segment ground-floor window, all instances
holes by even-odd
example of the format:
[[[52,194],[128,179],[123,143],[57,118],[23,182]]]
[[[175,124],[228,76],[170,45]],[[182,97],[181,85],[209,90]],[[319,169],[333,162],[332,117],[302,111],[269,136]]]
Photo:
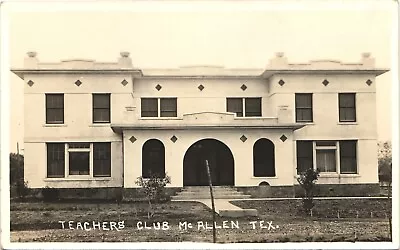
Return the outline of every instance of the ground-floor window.
[[[164,146],[162,142],[156,139],[151,139],[146,141],[142,149],[142,177],[147,178],[154,176],[161,177],[165,177],[165,150]]]
[[[271,177],[275,176],[275,159],[274,144],[270,140],[263,138],[255,142],[254,146],[253,147],[253,173],[255,177]]]
[[[65,177],[65,144],[63,143],[47,143],[47,177],[52,178],[60,178]]]
[[[47,143],[47,177],[52,178],[65,177],[65,173],[70,176],[80,176],[103,177],[111,177],[111,142],[93,143]]]
[[[317,169],[321,173],[330,173],[353,174],[357,173],[357,140],[345,140],[341,141],[296,141],[297,153],[297,172],[298,174],[309,168]]]

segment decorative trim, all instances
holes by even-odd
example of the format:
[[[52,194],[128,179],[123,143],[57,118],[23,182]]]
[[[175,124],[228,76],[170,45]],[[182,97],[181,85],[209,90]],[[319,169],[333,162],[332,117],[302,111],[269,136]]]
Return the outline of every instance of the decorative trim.
[[[79,79],[76,81],[75,80],[75,85],[79,87],[82,83]]]
[[[34,84],[35,83],[31,80],[30,79],[27,83],[31,88]]]

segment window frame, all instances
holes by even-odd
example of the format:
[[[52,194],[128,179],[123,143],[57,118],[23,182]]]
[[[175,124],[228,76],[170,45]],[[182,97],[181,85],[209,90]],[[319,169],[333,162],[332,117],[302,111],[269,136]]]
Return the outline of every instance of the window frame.
[[[236,113],[236,117],[262,117],[262,97],[226,97],[226,112]],[[260,115],[249,115],[246,113],[250,113],[251,112],[246,109],[247,105],[247,100],[250,100],[248,99],[259,100],[260,111]],[[241,115],[238,115],[238,113],[233,111],[228,111],[228,104],[229,100],[238,100],[240,99],[241,101]]]
[[[141,97],[140,100],[141,100],[140,109],[140,117],[143,118],[177,118],[178,116],[178,104],[177,97]],[[143,100],[146,100],[144,99],[151,100],[156,100],[157,102],[157,116],[152,116],[154,115],[148,116],[150,115],[143,116]],[[167,100],[165,99],[174,100],[175,100],[175,111],[168,110],[162,110],[161,100]],[[166,112],[175,112],[175,116],[163,116],[162,113],[163,111]],[[144,111],[147,112],[154,112],[154,110],[150,111]]]
[[[92,123],[95,124],[104,124],[111,123],[111,93],[92,93]],[[108,108],[102,108],[104,107],[99,108],[95,107],[95,96],[107,96],[108,98]],[[95,111],[98,110],[108,110],[108,120],[98,120],[100,121],[95,120]]]
[[[308,140],[296,140],[296,172],[299,176],[298,167],[298,146],[297,142],[306,142],[308,141],[312,143],[313,149],[312,147],[313,160],[312,165],[313,163],[313,169],[317,171],[317,152],[321,150],[335,150],[335,172],[320,172],[321,176],[338,175],[346,176],[347,175],[359,175],[359,170],[358,145],[358,140],[318,140],[314,141]],[[341,142],[351,142],[355,142],[355,163],[356,167],[355,172],[342,172],[342,169]],[[328,141],[335,144],[333,145],[329,145]],[[323,144],[327,145],[317,145],[318,143]]]
[[[45,124],[64,124],[65,122],[65,97],[64,93],[45,93]],[[58,107],[54,108],[55,107],[49,107],[48,102],[49,102],[48,98],[50,97],[54,97],[57,96],[61,96],[62,98],[62,107]],[[55,121],[50,120],[49,115],[49,111],[51,110],[55,110],[62,111],[62,120],[60,121],[58,121],[54,120]]]
[[[50,144],[62,144],[64,148],[64,175],[58,177],[48,176],[48,169],[46,175],[47,179],[56,178],[61,178],[66,179],[70,178],[83,179],[91,178],[89,179],[108,178],[112,177],[112,143],[110,142],[63,142],[59,143],[47,142],[46,147]],[[108,144],[110,149],[109,152],[109,175],[96,175],[94,170],[96,169],[94,154],[94,149],[96,144]],[[79,152],[89,153],[89,174],[70,174],[70,153],[74,153]],[[78,143],[85,144],[89,144],[89,147],[70,147],[70,145],[75,144],[80,144]],[[47,157],[47,167],[48,165],[48,155]]]
[[[313,93],[295,93],[295,116],[296,122],[301,123],[310,123],[314,122],[313,105]],[[299,96],[305,96],[310,97],[311,105],[310,107],[299,107],[297,99],[297,97],[301,97]],[[311,116],[310,120],[298,119],[299,110],[310,110],[311,112]]]
[[[340,123],[346,123],[353,122],[357,122],[357,108],[356,93],[350,92],[347,92],[343,93],[338,93],[338,118]],[[353,101],[352,99],[354,106],[352,107],[345,107],[341,106],[341,96],[351,96],[353,97]],[[348,109],[352,109],[354,113],[354,119],[349,120],[347,119],[343,119],[342,121],[341,116],[342,112],[346,112],[341,110],[350,110]]]

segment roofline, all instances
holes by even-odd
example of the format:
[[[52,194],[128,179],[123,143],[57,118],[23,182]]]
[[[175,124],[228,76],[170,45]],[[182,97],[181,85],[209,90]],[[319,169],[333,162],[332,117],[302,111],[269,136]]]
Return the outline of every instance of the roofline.
[[[385,73],[390,71],[390,69],[388,68],[378,68],[374,69],[266,69],[262,74],[265,78],[266,74],[269,77],[273,75],[282,73],[287,74],[298,74],[307,73],[311,72],[319,74],[336,74],[340,73],[345,74],[351,74],[355,73],[362,74],[373,74],[376,76],[378,76]]]
[[[132,78],[140,78],[149,79],[153,78],[157,79],[161,78],[165,79],[170,78],[179,78],[183,79],[187,78],[196,79],[204,79],[211,78],[215,79],[219,78],[240,79],[251,79],[268,78],[276,74],[305,74],[309,73],[318,74],[355,74],[353,73],[362,74],[373,74],[378,76],[391,70],[387,68],[382,68],[380,69],[267,69],[257,75],[229,75],[225,74],[217,75],[203,75],[199,74],[195,75],[194,74],[182,75],[144,75],[141,69],[11,69],[12,72],[22,79],[24,79],[24,74],[128,74],[132,74]]]
[[[139,69],[11,69],[11,71],[19,77],[24,80],[24,75],[27,74],[96,74],[126,74],[126,73],[134,75],[143,76],[142,71]]]

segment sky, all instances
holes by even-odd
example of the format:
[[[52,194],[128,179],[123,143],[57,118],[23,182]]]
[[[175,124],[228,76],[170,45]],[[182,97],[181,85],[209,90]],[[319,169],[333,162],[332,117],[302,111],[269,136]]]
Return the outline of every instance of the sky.
[[[392,68],[393,42],[394,1],[382,1],[354,6],[336,4],[331,5],[306,3],[302,1],[285,1],[285,5],[268,2],[252,2],[228,1],[211,3],[196,1],[190,3],[183,1],[168,5],[161,2],[151,1],[147,3],[138,1],[127,4],[111,4],[107,7],[100,4],[88,6],[69,4],[53,9],[50,3],[36,5],[32,8],[7,2],[9,27],[9,63],[12,68],[21,68],[27,51],[36,51],[38,59],[43,62],[57,62],[65,59],[82,58],[108,62],[116,62],[120,51],[129,51],[135,68],[174,68],[186,65],[222,65],[228,68],[264,68],[276,52],[284,52],[290,63],[301,63],[319,59],[329,59],[355,63],[360,61],[362,52],[370,52],[372,57],[376,58],[376,66],[380,68]],[[377,78],[377,104],[378,140],[391,140],[392,82],[392,73],[387,73]],[[23,150],[23,81],[10,72],[10,101],[11,105],[10,134],[10,150],[16,153],[17,141]]]

